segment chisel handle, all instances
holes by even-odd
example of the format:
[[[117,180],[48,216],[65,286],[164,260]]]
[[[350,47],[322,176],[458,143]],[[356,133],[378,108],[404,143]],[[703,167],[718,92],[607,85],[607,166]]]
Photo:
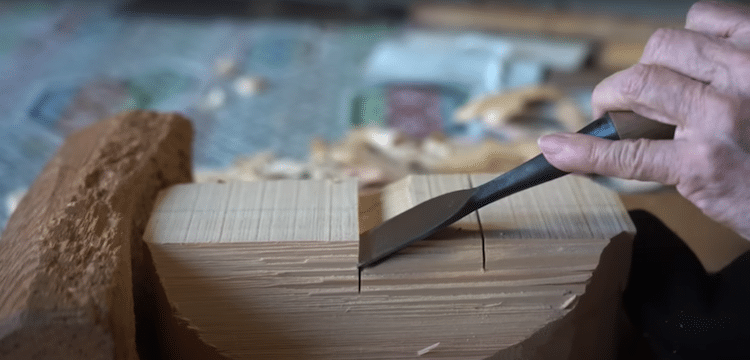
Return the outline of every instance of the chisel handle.
[[[661,139],[672,139],[675,131],[675,126],[649,119],[629,111],[615,111],[606,113],[605,118],[609,118],[618,135],[619,139],[636,139],[641,138],[658,140]]]
[[[542,153],[530,160],[488,182],[477,187],[472,200],[478,207],[484,206],[501,198],[560,177],[569,174],[552,166],[546,159]],[[643,117],[632,112],[620,111],[616,112],[609,112],[602,117],[592,122],[583,128],[578,133],[591,135],[606,139],[614,140],[644,138],[651,139],[671,139],[674,135],[675,127]]]

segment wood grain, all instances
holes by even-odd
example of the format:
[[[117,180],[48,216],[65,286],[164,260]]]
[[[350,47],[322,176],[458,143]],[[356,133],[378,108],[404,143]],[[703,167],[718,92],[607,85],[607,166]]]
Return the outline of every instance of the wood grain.
[[[177,115],[148,112],[129,112],[98,123],[70,137],[41,173],[10,219],[0,241],[0,359],[34,359],[38,358],[137,359],[133,283],[141,280],[141,238],[157,192],[168,185],[191,180],[190,146],[192,131],[189,121]]]
[[[583,295],[605,247],[615,235],[633,229],[616,195],[586,179],[568,177],[508,198],[470,215],[430,239],[417,243],[376,267],[364,270],[361,295],[357,293],[357,239],[329,241],[314,239],[328,223],[314,223],[304,241],[289,241],[290,233],[262,231],[266,239],[247,234],[248,241],[233,241],[231,236],[217,236],[221,216],[193,211],[191,224],[164,215],[185,210],[169,207],[190,202],[168,196],[205,191],[195,184],[164,192],[145,237],[158,274],[170,303],[204,341],[229,358],[318,359],[416,359],[420,350],[440,342],[423,357],[467,359],[487,357],[497,352],[497,358],[537,358],[554,347],[568,352],[554,358],[566,358],[581,339],[581,322],[592,317],[580,316],[570,320],[564,316],[584,302],[587,310],[616,315],[616,311],[600,311],[607,306]],[[486,177],[462,175],[413,176],[384,190],[381,212],[388,217],[428,198],[480,182]],[[192,206],[203,209],[226,209],[232,197],[220,194],[240,186],[263,187],[265,197],[281,196],[273,192],[291,188],[266,185],[229,185],[213,188],[207,204]],[[600,298],[615,297],[628,269],[622,266],[599,277],[604,284],[591,292]],[[327,218],[334,224],[350,223],[333,219],[349,216],[357,207],[333,207]],[[298,186],[298,198],[321,197],[311,203],[325,203],[325,192],[312,193],[316,186]],[[187,236],[188,229],[205,220],[207,224],[202,236]],[[340,193],[330,198],[331,203],[347,204],[352,195]],[[247,194],[245,200],[249,214],[258,194]],[[483,270],[483,235],[486,242],[487,262]],[[622,251],[610,251],[616,258],[629,259]],[[304,212],[287,212],[285,217],[306,216]],[[254,209],[258,211],[275,212],[273,208]],[[555,340],[545,336],[555,333]],[[594,327],[603,325],[593,320]]]
[[[352,240],[358,237],[356,183],[354,179],[343,181],[311,181],[286,180],[255,182],[239,182],[195,184],[174,186],[159,195],[158,206],[152,214],[146,237],[170,243],[217,243],[267,241],[268,239],[334,241]]]
[[[620,295],[624,289],[630,264],[630,250],[635,227],[615,193],[583,177],[570,175],[491,204],[477,211],[484,237],[487,273],[509,273],[532,282],[532,286],[522,289],[516,298],[509,300],[507,304],[540,304],[551,321],[541,330],[520,342],[493,355],[492,359],[615,359],[621,336],[623,315]],[[491,174],[470,174],[472,184],[477,185],[493,179]],[[563,319],[556,311],[566,312]]]

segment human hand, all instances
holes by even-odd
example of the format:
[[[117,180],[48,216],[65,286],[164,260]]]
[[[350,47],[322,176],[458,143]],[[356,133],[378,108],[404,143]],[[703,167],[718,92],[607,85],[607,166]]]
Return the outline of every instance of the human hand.
[[[648,42],[639,63],[604,80],[595,88],[592,99],[595,118],[610,110],[631,110],[639,114],[677,127],[673,140],[631,140],[611,141],[580,134],[556,134],[542,137],[538,143],[549,163],[562,170],[581,173],[590,173],[676,185],[678,191],[710,217],[728,226],[750,242],[750,8],[715,2],[700,2],[693,5],[687,15],[686,29],[675,30],[661,29],[654,33]]]

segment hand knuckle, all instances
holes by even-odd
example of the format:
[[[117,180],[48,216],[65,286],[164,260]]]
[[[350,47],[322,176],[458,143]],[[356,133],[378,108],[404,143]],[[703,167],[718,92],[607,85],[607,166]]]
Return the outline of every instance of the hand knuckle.
[[[688,11],[687,15],[685,15],[685,22],[688,26],[693,23],[702,16],[703,10],[703,4],[699,1],[692,5]]]
[[[673,30],[666,28],[659,28],[652,34],[646,44],[642,58],[642,61],[646,62],[650,62],[650,60],[657,57],[666,50],[663,48],[668,44],[669,44],[673,35]]]
[[[688,24],[692,23],[696,20],[703,16],[706,11],[711,5],[702,1],[698,1],[691,6],[687,13],[686,17],[686,21]]]
[[[696,51],[700,54],[700,61],[695,62],[695,66],[703,69],[711,80],[711,84],[718,88],[732,92],[736,92],[742,87],[741,82],[747,78],[740,77],[750,64],[750,59],[747,51],[739,49],[727,40],[721,39],[717,39],[708,35],[701,34],[702,39],[698,37],[694,37]]]
[[[644,154],[645,140],[641,139],[636,140],[622,140],[622,146],[616,148],[616,151],[612,151],[602,158],[605,163],[609,164],[620,172],[623,177],[631,179],[641,178],[646,175],[644,171],[645,159]]]
[[[637,99],[648,84],[653,72],[653,67],[648,65],[641,64],[637,64],[631,67],[630,71],[632,75],[627,77],[624,83],[623,93],[627,95],[632,100]]]
[[[587,154],[587,157],[584,159],[586,168],[592,168],[596,171],[601,164],[601,159],[604,154],[601,148],[594,146],[593,142],[583,142],[578,145],[580,148],[580,153]]]
[[[722,55],[718,55],[710,60],[699,65],[710,69],[709,76],[711,79],[711,84],[722,90],[729,91],[733,90],[735,82],[734,76],[735,70],[733,66],[725,62],[715,60],[715,58]]]
[[[631,174],[628,174],[633,178],[642,178],[646,177],[650,179],[651,175],[648,170],[646,154],[648,153],[648,141],[643,139],[639,139],[632,142],[627,159],[631,162]]]
[[[674,101],[669,108],[672,112],[672,115],[683,118],[689,118],[696,115],[700,117],[706,117],[695,112],[697,111],[701,111],[705,109],[699,107],[705,102],[704,95],[704,85],[699,85],[686,88],[683,93],[683,96],[675,98]]]

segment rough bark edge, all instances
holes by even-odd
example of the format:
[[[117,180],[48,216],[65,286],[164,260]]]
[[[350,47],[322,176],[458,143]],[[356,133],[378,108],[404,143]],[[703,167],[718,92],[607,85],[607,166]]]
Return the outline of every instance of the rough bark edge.
[[[191,181],[191,153],[192,128],[187,120],[178,115],[137,111],[122,114],[94,125],[70,137],[41,173],[9,221],[0,244],[0,281],[6,285],[0,292],[0,353],[3,358],[76,357],[127,359],[136,359],[133,287],[140,290],[143,276],[138,269],[142,268],[141,237],[158,191],[171,183]],[[76,258],[90,263],[99,262],[100,267],[66,274],[66,270],[77,269]],[[131,261],[137,271],[131,276]]]

